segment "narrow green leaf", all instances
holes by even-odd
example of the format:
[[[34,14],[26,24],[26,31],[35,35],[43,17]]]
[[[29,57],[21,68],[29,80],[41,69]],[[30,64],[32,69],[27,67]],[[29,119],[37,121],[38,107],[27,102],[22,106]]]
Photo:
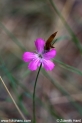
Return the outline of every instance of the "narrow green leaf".
[[[65,88],[62,87],[59,83],[55,81],[56,80],[52,78],[46,71],[42,70],[43,75],[45,75],[52,83],[62,94],[66,95],[68,99],[75,108],[77,109],[81,116],[82,116],[82,107],[76,103],[70,95],[65,89]]]
[[[5,66],[6,70],[6,71],[3,70],[7,76],[10,80],[11,82],[13,80],[14,83],[15,81],[17,85],[15,86],[19,85],[23,90],[24,88],[25,94],[25,95],[31,98],[32,100],[32,94],[28,91],[26,87],[15,78],[14,77],[8,70]],[[37,102],[51,112],[49,112],[52,116],[52,113],[55,118],[60,118],[59,114],[58,116],[57,113],[57,112],[53,110],[53,112],[51,108],[52,107],[46,107],[46,103],[45,105],[36,95],[36,100]],[[20,101],[19,100],[18,104],[22,109],[24,112],[24,113],[28,115],[28,111],[24,110],[25,108],[24,104]],[[21,95],[20,98],[21,99],[22,99]],[[6,72],[7,72],[7,73],[6,74]],[[61,116],[62,119],[64,118],[62,118]]]
[[[54,62],[60,64],[60,67],[64,68],[72,72],[76,73],[80,75],[82,75],[82,71],[81,71],[76,68],[62,62],[60,60],[54,59]]]
[[[18,101],[17,103],[18,105],[24,113],[24,114],[28,115],[29,113],[26,108],[24,104],[23,103],[23,99],[24,93],[21,94],[17,97]]]
[[[51,45],[52,43],[52,45],[57,42],[60,41],[64,40],[68,38],[67,36],[62,36],[52,41]]]
[[[74,33],[71,28],[68,24],[64,18],[61,14],[61,11],[60,13],[56,6],[53,2],[53,0],[49,0],[53,8],[59,17],[62,21],[68,31],[71,36],[73,41],[78,49],[79,49],[80,53],[82,53],[82,44],[81,46],[80,42],[77,37]]]
[[[27,70],[22,74],[22,78],[27,76],[31,71]]]
[[[18,40],[14,35],[15,34],[12,34],[0,21],[0,25],[1,27],[7,34],[12,40],[14,42],[24,51],[26,51],[26,50]]]

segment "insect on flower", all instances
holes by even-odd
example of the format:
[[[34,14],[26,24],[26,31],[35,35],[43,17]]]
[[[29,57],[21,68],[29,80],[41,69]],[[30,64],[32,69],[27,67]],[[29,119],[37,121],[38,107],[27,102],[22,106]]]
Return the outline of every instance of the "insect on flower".
[[[50,50],[50,48],[55,48],[51,45],[53,44],[51,44],[57,33],[56,31],[55,33],[54,33],[50,36],[46,42],[45,46],[45,50]]]
[[[52,70],[53,69],[55,65],[50,59],[54,58],[56,55],[56,51],[52,45],[51,44],[52,40],[53,40],[57,33],[56,31],[55,33],[50,36],[46,42],[45,43],[44,39],[40,38],[36,39],[35,43],[36,49],[36,53],[28,52],[24,52],[23,56],[22,57],[23,61],[26,62],[30,62],[28,66],[29,69],[33,71],[34,70],[36,70],[42,63],[42,67],[43,67],[47,70]]]

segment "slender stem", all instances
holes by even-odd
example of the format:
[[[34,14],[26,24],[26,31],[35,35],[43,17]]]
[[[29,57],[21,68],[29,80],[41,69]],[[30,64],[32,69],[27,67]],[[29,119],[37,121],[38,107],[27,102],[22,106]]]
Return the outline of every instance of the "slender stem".
[[[35,93],[37,81],[40,71],[42,64],[41,64],[38,71],[35,82],[34,86],[33,95],[33,123],[36,123],[36,119],[35,110]]]
[[[19,113],[23,119],[23,120],[27,119],[25,117],[19,108],[11,94],[8,89],[6,85],[1,76],[0,75],[0,79],[4,86],[9,95],[13,102]]]
[[[73,40],[73,41],[76,45],[82,54],[82,47],[79,42],[80,42],[75,34],[69,25],[61,14],[61,12],[59,12],[59,11],[53,1],[54,0],[49,0],[53,8],[57,14],[60,18],[67,29]]]

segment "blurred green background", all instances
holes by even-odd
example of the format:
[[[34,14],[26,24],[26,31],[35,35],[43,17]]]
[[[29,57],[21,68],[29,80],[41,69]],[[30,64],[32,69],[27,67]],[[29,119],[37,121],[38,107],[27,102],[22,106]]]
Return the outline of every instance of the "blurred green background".
[[[56,65],[53,71],[47,73],[43,68],[41,71],[39,76],[38,81],[36,92],[36,115],[37,123],[57,123],[56,119],[82,119],[82,44],[81,46],[82,40],[82,0],[25,0],[0,0],[0,74],[8,88],[18,105],[25,117],[32,120],[32,95],[33,91],[34,83],[37,73],[37,71],[29,71],[27,67],[27,63],[22,62],[22,55],[24,51],[28,51],[35,52],[34,42],[38,37],[42,38],[46,41],[50,35],[56,31],[58,31],[56,38],[54,40],[55,44],[54,45],[57,51],[57,55],[54,59],[54,62]],[[12,101],[6,91],[1,82],[0,84],[0,119],[21,119],[21,117],[14,105]]]

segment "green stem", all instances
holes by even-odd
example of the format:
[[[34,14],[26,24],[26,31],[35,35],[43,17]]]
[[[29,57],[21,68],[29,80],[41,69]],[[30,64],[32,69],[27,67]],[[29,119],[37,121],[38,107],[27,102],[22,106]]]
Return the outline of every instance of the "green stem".
[[[55,4],[54,5],[53,0],[49,0],[53,8],[59,17],[60,18],[67,29],[73,40],[73,41],[78,48],[81,53],[82,53],[82,47],[80,43],[80,42],[75,34],[72,30],[71,28],[64,18],[61,14],[61,13],[57,8]]]
[[[36,119],[35,110],[35,93],[37,81],[41,68],[42,64],[41,64],[38,71],[35,82],[34,86],[33,95],[33,123],[36,123]]]

